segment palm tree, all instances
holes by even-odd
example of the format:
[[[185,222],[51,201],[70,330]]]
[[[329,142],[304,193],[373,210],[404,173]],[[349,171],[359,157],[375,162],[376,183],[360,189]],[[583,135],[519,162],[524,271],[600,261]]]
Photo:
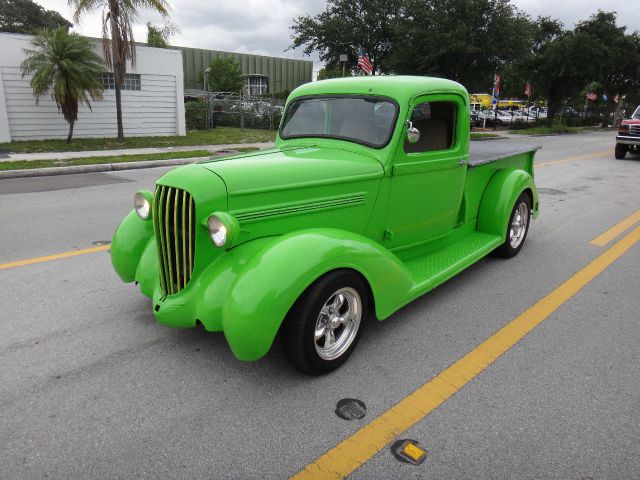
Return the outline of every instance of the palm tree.
[[[33,73],[30,83],[37,103],[40,97],[51,91],[51,96],[55,101],[64,118],[69,124],[67,143],[71,142],[74,124],[78,117],[78,104],[83,101],[91,109],[90,100],[101,100],[104,87],[101,76],[104,71],[104,64],[100,56],[93,52],[91,44],[89,40],[74,33],[69,33],[66,28],[60,28],[56,30],[45,30],[33,38],[32,45],[36,48],[25,50],[27,57],[21,64],[22,77]]]
[[[127,59],[134,68],[136,59],[136,49],[133,34],[133,21],[138,18],[137,10],[141,8],[153,9],[164,17],[168,16],[170,7],[165,0],[68,0],[70,5],[75,5],[74,22],[79,22],[82,16],[87,13],[101,7],[103,15],[102,29],[103,49],[106,63],[108,68],[113,70],[116,104],[118,135],[118,141],[124,142],[124,134],[122,122],[121,89],[125,77]]]

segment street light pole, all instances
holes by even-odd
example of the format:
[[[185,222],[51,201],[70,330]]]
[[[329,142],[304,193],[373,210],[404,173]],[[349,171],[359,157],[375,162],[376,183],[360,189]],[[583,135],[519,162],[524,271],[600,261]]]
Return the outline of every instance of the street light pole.
[[[348,61],[348,55],[346,54],[341,54],[339,58],[339,60],[342,64],[343,68],[342,76],[345,77],[346,75],[346,64]]]
[[[209,88],[208,87],[208,76],[211,71],[211,67],[207,67],[204,71],[204,84],[203,86],[205,91],[208,92]]]

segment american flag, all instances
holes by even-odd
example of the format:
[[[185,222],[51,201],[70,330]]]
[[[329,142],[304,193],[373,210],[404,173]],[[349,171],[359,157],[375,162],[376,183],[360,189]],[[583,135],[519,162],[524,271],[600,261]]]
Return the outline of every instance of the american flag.
[[[371,62],[368,56],[361,47],[358,52],[358,66],[365,74],[370,75],[373,73],[373,67]]]
[[[596,93],[592,92],[588,92],[586,95],[586,99],[589,101],[595,101],[598,97],[598,95]]]
[[[527,97],[531,97],[532,93],[532,89],[530,84],[531,83],[527,81],[525,86],[524,93]]]

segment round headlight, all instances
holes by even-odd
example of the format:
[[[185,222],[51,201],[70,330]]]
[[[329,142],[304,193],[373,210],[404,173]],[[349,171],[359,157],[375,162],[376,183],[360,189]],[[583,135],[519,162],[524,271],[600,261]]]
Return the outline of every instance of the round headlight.
[[[221,220],[215,215],[211,215],[208,220],[208,228],[211,239],[214,244],[218,247],[222,247],[226,244],[228,232],[227,228]]]
[[[143,220],[148,220],[151,210],[151,204],[149,200],[142,192],[137,192],[134,197],[134,208],[139,217]]]

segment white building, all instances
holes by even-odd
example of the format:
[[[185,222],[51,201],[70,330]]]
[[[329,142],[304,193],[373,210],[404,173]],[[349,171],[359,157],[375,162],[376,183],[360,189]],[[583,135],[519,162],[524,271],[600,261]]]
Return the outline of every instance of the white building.
[[[182,52],[178,50],[137,46],[136,68],[127,67],[127,76],[122,92],[123,123],[125,136],[150,136],[185,135]],[[30,35],[0,33],[0,142],[37,139],[66,138],[68,133],[68,125],[50,95],[41,96],[37,105],[30,86],[30,76],[22,77],[20,65],[25,58],[25,49],[32,48]],[[73,138],[86,137],[117,137],[115,96],[112,74],[106,74],[103,79],[106,87],[101,101],[92,102],[92,111],[82,103],[79,109],[77,121],[74,126]],[[101,40],[96,40],[95,51],[102,55]]]

